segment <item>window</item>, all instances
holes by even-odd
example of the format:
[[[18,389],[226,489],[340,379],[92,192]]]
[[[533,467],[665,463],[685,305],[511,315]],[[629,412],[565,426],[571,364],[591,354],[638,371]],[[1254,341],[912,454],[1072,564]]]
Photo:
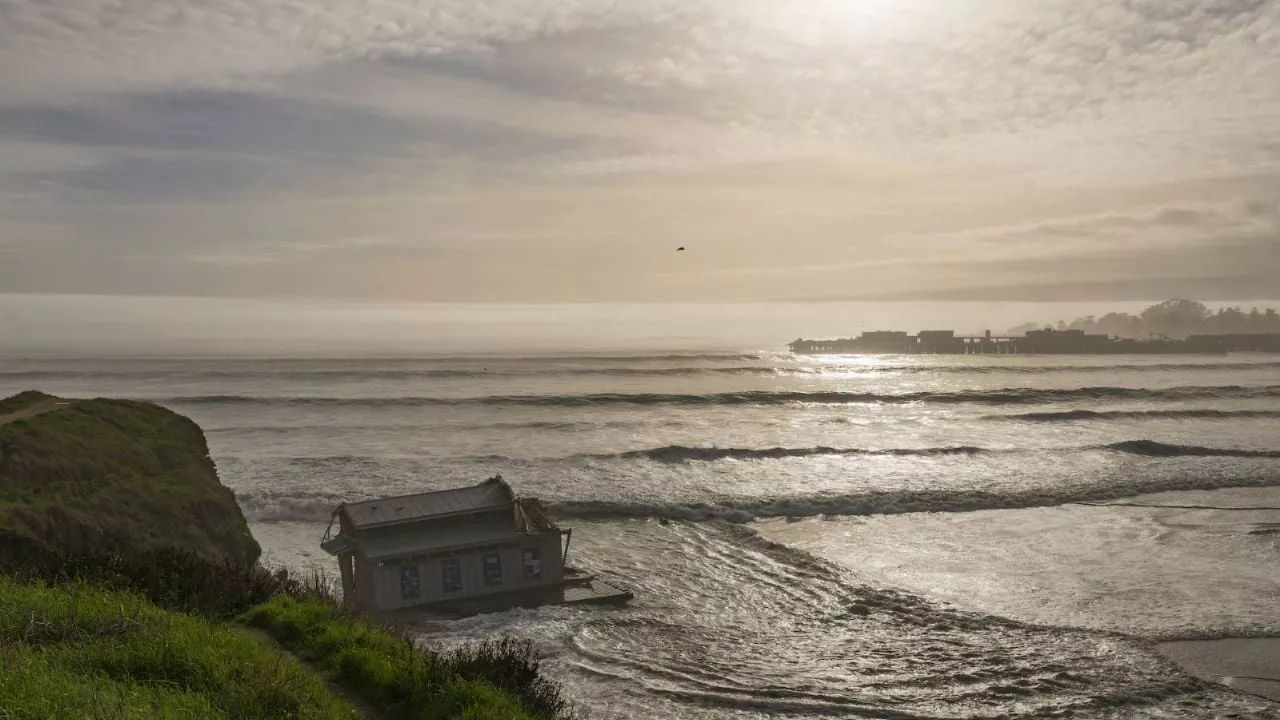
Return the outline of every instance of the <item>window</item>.
[[[448,593],[459,592],[462,588],[462,581],[460,563],[459,558],[448,558],[441,561],[443,592]]]
[[[415,599],[420,597],[421,591],[419,568],[417,565],[404,565],[400,567],[400,582],[402,599]]]
[[[501,561],[501,556],[497,553],[489,553],[484,555],[483,560],[483,570],[484,584],[487,586],[498,586],[503,584],[503,577]]]
[[[540,554],[540,548],[525,548],[523,552],[524,568],[524,575],[526,579],[537,579],[541,577]]]

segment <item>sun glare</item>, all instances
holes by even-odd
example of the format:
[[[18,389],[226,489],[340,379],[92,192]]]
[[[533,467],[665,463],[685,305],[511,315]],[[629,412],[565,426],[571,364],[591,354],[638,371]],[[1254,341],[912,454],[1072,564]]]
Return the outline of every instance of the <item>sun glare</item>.
[[[941,10],[946,0],[817,0],[800,6],[790,5],[770,10],[768,14],[778,16],[774,25],[804,43],[811,45],[838,45],[852,40],[907,36],[922,31],[928,23]]]

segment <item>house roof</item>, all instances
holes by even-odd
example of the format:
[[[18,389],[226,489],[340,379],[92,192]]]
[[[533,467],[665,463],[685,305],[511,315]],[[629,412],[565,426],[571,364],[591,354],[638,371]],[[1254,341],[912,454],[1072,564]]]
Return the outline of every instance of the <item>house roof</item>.
[[[401,534],[370,538],[362,543],[361,548],[367,558],[375,561],[455,548],[487,545],[512,540],[522,536],[509,526],[501,525],[488,525],[475,528],[459,528],[446,531],[439,531],[428,534]]]
[[[510,508],[515,498],[509,486],[498,477],[475,486],[435,491],[367,501],[343,505],[340,510],[346,513],[355,528],[364,528],[391,524],[427,518],[476,512],[488,510]]]

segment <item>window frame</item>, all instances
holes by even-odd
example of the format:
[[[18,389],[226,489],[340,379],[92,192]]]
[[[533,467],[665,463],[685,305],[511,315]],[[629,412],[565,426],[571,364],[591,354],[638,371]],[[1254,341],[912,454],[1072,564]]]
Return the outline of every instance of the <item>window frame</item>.
[[[522,554],[523,564],[523,576],[525,580],[540,580],[542,577],[542,572],[540,547],[534,546],[523,548]]]
[[[483,582],[486,587],[499,587],[503,585],[505,580],[505,576],[501,553],[497,552],[490,552],[482,554],[482,572]],[[496,570],[496,574],[491,574],[491,564]]]
[[[442,592],[447,595],[463,592],[464,584],[462,576],[461,558],[455,556],[447,558],[441,559],[441,582]],[[456,582],[451,585],[451,580]]]
[[[415,564],[404,564],[399,566],[400,593],[401,600],[414,600],[422,598],[421,574],[419,565]]]

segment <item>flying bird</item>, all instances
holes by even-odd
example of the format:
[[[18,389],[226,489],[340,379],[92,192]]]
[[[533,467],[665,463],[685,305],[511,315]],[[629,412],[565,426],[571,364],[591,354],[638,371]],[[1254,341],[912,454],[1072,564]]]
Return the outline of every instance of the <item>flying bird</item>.
[[[677,248],[677,252],[681,252],[685,251],[685,247],[683,246],[681,246]]]

